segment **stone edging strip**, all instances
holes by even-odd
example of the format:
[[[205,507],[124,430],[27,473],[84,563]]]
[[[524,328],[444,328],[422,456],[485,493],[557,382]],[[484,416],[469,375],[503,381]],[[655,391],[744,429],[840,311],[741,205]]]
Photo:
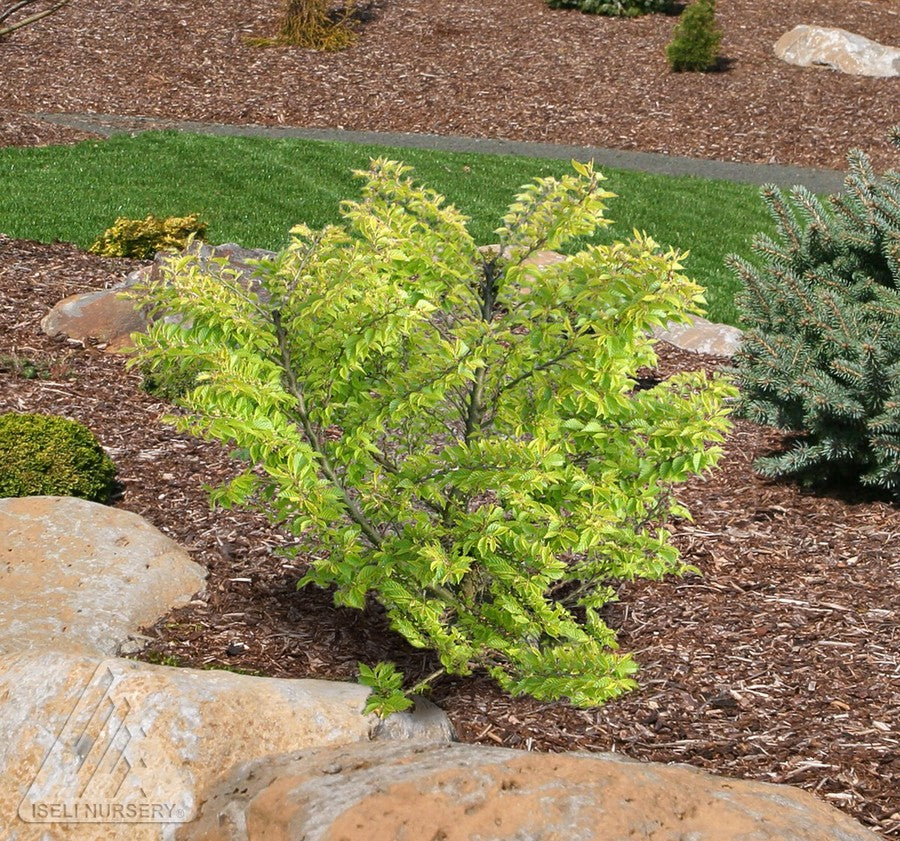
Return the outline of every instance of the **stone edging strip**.
[[[467,153],[500,154],[550,159],[592,159],[601,166],[671,176],[686,176],[759,185],[772,184],[784,188],[801,185],[818,194],[836,193],[842,189],[844,173],[836,170],[816,169],[780,165],[737,163],[604,148],[539,142],[402,133],[255,125],[234,125],[176,120],[156,117],[66,113],[35,113],[28,116],[48,122],[106,136],[154,130],[174,130],[201,134],[278,139],[292,138],[366,145],[376,145]]]

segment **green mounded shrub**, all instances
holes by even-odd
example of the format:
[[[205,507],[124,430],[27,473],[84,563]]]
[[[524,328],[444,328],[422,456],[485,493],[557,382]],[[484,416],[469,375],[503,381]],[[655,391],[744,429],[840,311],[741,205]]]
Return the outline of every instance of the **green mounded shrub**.
[[[852,480],[900,496],[900,172],[894,169],[878,177],[864,153],[856,149],[850,155],[844,192],[830,197],[826,206],[804,188],[793,188],[789,197],[770,185],[762,191],[779,229],[775,240],[759,235],[752,246],[761,263],[757,266],[733,255],[728,261],[745,285],[738,302],[748,329],[735,363],[742,394],[741,411],[752,420],[797,433],[794,443],[783,453],[762,459],[756,464],[762,474],[775,477],[793,476],[807,484]],[[900,149],[900,129],[893,131],[893,143]]]
[[[682,12],[674,31],[673,39],[667,48],[667,58],[673,71],[707,71],[715,68],[719,60],[719,46],[723,35],[715,20],[715,0],[696,0]]]
[[[0,416],[0,497],[17,497],[42,495],[78,497],[104,503],[111,493],[115,471],[115,466],[89,429],[76,421],[53,415],[7,413]]]
[[[632,17],[650,13],[669,13],[673,6],[672,0],[547,0],[548,6],[552,8],[574,8],[586,13],[614,16]]]
[[[196,214],[183,217],[169,217],[163,218],[151,215],[142,220],[119,217],[89,249],[93,253],[103,256],[145,259],[152,257],[156,252],[182,250],[192,238],[203,239],[207,231],[207,227]]]
[[[259,265],[257,292],[223,274],[212,280],[189,254],[169,261],[163,278],[140,291],[156,313],[179,314],[182,326],[160,318],[137,340],[140,363],[156,368],[200,364],[199,384],[180,401],[186,411],[170,419],[179,429],[233,446],[248,468],[213,496],[219,504],[254,506],[291,531],[315,558],[301,583],[333,588],[336,603],[361,609],[371,596],[384,606],[392,627],[416,647],[433,649],[441,669],[404,691],[404,678],[388,663],[361,667],[361,679],[375,689],[368,708],[384,713],[409,706],[408,694],[424,690],[439,674],[486,670],[508,692],[593,706],[634,686],[635,662],[616,651],[615,634],[600,615],[622,580],[684,571],[664,525],[671,515],[686,514],[671,494],[675,485],[715,464],[727,425],[725,400],[736,393],[726,380],[694,371],[645,390],[635,388],[637,370],[656,361],[648,328],[698,312],[702,290],[680,272],[680,254],[662,251],[645,234],[608,246],[590,246],[552,266],[533,266],[527,260],[540,249],[557,247],[606,225],[601,175],[581,163],[564,179],[543,178],[523,188],[496,231],[500,249],[479,249],[466,228],[467,219],[435,193],[416,186],[398,163],[378,159],[363,173],[362,199],[342,203],[343,224],[317,231],[298,225],[286,250]]]

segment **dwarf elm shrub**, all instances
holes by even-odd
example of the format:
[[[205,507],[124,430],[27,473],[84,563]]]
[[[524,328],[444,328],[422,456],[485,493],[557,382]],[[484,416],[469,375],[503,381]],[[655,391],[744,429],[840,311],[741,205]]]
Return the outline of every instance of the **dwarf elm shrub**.
[[[663,251],[645,234],[608,246],[589,246],[554,266],[529,265],[529,257],[605,226],[603,178],[589,166],[575,164],[575,175],[539,179],[522,190],[496,230],[500,249],[478,249],[461,214],[437,194],[414,184],[401,164],[378,159],[363,173],[362,197],[342,204],[343,225],[314,230],[299,224],[286,250],[258,266],[259,288],[204,275],[190,255],[172,259],[163,280],[144,289],[156,312],[177,313],[188,329],[160,318],[139,341],[141,360],[152,366],[200,364],[199,384],[180,401],[185,411],[171,420],[182,430],[232,445],[246,460],[248,468],[213,496],[219,504],[255,506],[296,535],[315,557],[301,583],[333,588],[336,604],[362,608],[371,596],[383,605],[392,626],[414,646],[435,650],[441,670],[411,688],[389,663],[361,667],[362,680],[375,688],[369,707],[384,713],[409,706],[408,693],[423,690],[442,671],[460,675],[484,669],[508,692],[593,706],[632,688],[635,663],[616,649],[615,635],[600,616],[618,581],[684,570],[663,526],[668,517],[682,512],[670,492],[675,485],[715,464],[727,425],[725,400],[734,394],[728,382],[699,373],[680,374],[648,390],[635,389],[635,371],[656,361],[648,328],[671,320],[682,322],[702,303],[701,289],[681,273],[680,254]]]

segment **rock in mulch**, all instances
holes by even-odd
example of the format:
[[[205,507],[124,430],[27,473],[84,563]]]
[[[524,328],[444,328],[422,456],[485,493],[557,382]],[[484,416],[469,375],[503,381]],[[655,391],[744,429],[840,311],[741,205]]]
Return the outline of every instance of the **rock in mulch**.
[[[63,336],[83,342],[92,341],[105,344],[108,352],[128,352],[131,348],[130,335],[135,332],[145,332],[148,325],[146,317],[134,300],[123,297],[122,293],[140,282],[161,280],[163,263],[174,256],[170,253],[157,253],[151,265],[141,267],[132,272],[121,282],[108,289],[70,296],[56,304],[41,321],[41,328],[49,336]],[[194,243],[184,253],[194,257],[203,272],[218,273],[227,259],[227,269],[235,273],[241,281],[251,285],[254,268],[251,261],[274,256],[274,252],[258,249],[247,249],[233,243],[210,245],[199,241]]]
[[[883,45],[857,34],[842,29],[799,25],[779,38],[774,47],[775,56],[793,65],[823,67],[848,74],[875,77],[900,77],[900,48]]]
[[[472,745],[435,745],[415,747],[386,743],[305,752],[248,764],[207,792],[199,820],[177,830],[177,841],[317,841],[364,838],[368,841],[472,841],[508,841],[512,839],[564,839],[568,841],[617,841],[631,838],[678,841],[874,841],[877,837],[837,810],[796,789],[716,777],[692,767],[637,763],[608,754],[540,754]]]
[[[114,290],[101,290],[67,297],[58,303],[41,321],[41,328],[49,337],[61,335],[83,342],[91,340],[106,344],[110,352],[126,350],[130,345],[129,338],[131,333],[146,331],[147,322],[141,312],[136,309],[132,301],[122,298]]]
[[[130,636],[166,615],[172,608],[186,604],[204,585],[206,572],[177,544],[134,513],[71,497],[0,498],[0,593],[0,655],[52,645],[103,655],[115,655]]]
[[[653,335],[658,339],[666,342],[682,350],[714,356],[730,358],[739,350],[743,331],[735,327],[711,322],[696,315],[688,325],[670,323],[665,328],[654,328]]]
[[[311,747],[370,740],[379,725],[375,716],[361,714],[369,691],[359,684],[314,680],[288,680],[152,665],[126,660],[43,650],[0,658],[0,811],[0,838],[37,841],[49,827],[31,822],[49,818],[68,841],[97,841],[101,839],[163,838],[161,825],[190,821],[195,815],[202,791],[232,767],[268,756]],[[153,826],[138,827],[128,816],[138,815]],[[86,819],[109,817],[103,830]],[[414,727],[404,735],[418,738],[422,733]],[[111,805],[124,812],[106,814]]]
[[[416,697],[414,706],[411,710],[395,713],[378,722],[373,731],[373,738],[381,740],[392,740],[401,741],[414,739],[422,741],[444,742],[456,740],[456,733],[446,713],[425,697]]]

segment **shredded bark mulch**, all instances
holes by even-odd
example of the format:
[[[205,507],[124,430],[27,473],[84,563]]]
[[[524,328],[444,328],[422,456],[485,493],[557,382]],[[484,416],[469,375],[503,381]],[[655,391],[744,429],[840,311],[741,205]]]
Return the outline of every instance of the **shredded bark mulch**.
[[[434,698],[448,712],[462,740],[542,751],[617,751],[642,759],[693,764],[719,774],[796,785],[853,815],[886,838],[900,838],[900,609],[898,605],[900,518],[897,505],[845,491],[821,496],[757,478],[750,468],[755,456],[780,445],[777,432],[740,422],[729,439],[721,469],[690,484],[681,495],[695,519],[674,524],[676,542],[700,575],[623,585],[611,615],[623,648],[636,653],[641,689],[596,711],[506,697],[485,677],[442,679]],[[274,676],[354,679],[357,661],[394,660],[413,677],[429,673],[433,661],[388,631],[376,607],[363,612],[333,607],[327,591],[294,588],[305,560],[285,561],[275,551],[288,540],[256,514],[211,510],[202,486],[225,480],[234,468],[222,448],[175,433],[159,420],[171,407],[142,391],[139,374],[126,369],[123,359],[75,342],[48,339],[39,329],[40,318],[66,295],[112,285],[137,264],[132,261],[101,259],[64,244],[46,245],[0,237],[0,411],[32,411],[63,414],[89,425],[117,463],[122,490],[114,505],[138,513],[186,547],[210,571],[206,594],[148,629],[143,659],[187,666],[237,669]],[[658,377],[693,367],[717,368],[723,360],[682,353],[661,344]]]
[[[621,20],[548,8],[543,0],[366,0],[357,43],[343,53],[320,53],[298,48],[261,48],[248,45],[249,36],[273,34],[282,0],[212,0],[186,5],[180,0],[81,0],[0,42],[0,145],[71,141],[47,123],[39,132],[26,114],[34,112],[94,112],[218,122],[408,132],[575,143],[726,160],[844,168],[847,150],[856,146],[870,151],[877,168],[894,163],[885,132],[900,119],[900,79],[851,77],[829,70],[791,66],[775,58],[772,47],[780,36],[798,24],[840,27],[892,46],[900,46],[900,9],[894,0],[729,0],[718,5],[717,18],[724,33],[721,70],[713,73],[671,73],[664,54],[678,18],[661,14]]]

